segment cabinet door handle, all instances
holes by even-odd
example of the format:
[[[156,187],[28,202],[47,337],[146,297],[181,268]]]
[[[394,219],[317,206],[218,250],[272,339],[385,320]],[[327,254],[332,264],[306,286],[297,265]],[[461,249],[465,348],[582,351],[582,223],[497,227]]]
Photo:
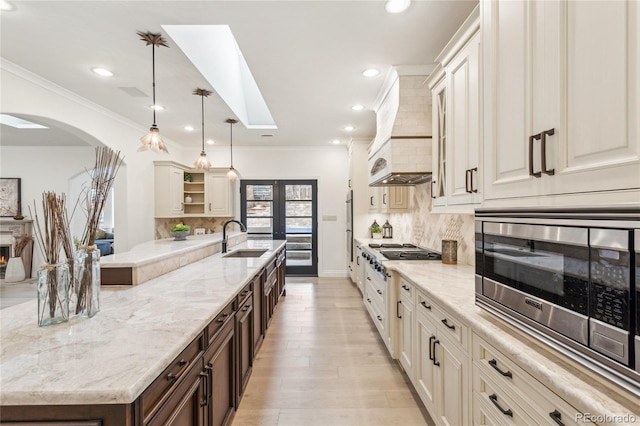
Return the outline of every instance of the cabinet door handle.
[[[427,301],[422,301],[421,304],[423,307],[429,310],[431,310],[431,305],[429,305],[425,302]]]
[[[384,205],[388,204],[386,202],[386,195],[388,194],[384,193],[383,194],[383,205]]]
[[[512,373],[509,371],[502,371],[497,365],[497,361],[494,359],[492,359],[488,361],[488,364],[501,374],[502,376],[512,378]]]
[[[349,179],[348,182],[348,187],[351,188],[352,186],[351,179]]]
[[[374,205],[373,200],[374,197],[372,195],[370,198],[370,206],[373,206]]]
[[[208,402],[209,398],[208,394],[209,382],[208,384],[209,378],[209,374],[206,372],[202,372],[198,374],[204,378],[204,393],[203,398],[200,402],[200,406],[203,407],[208,405]]]
[[[471,169],[470,170],[470,188],[472,193],[477,193],[478,191],[476,184],[474,184],[474,174],[477,174],[478,170],[478,168],[476,167]]]
[[[382,318],[379,314],[377,317],[377,319],[381,322],[382,322]]]
[[[470,181],[472,180],[471,173],[471,169],[467,169],[466,171],[465,169],[465,192],[470,193],[472,193],[472,185],[470,185]]]
[[[540,140],[541,138],[541,134],[539,133],[540,134],[530,136],[529,139],[529,175],[538,178],[540,178],[542,173],[540,172],[535,172],[534,174],[533,165],[534,141],[535,140]]]
[[[210,212],[212,210],[212,206],[210,202],[208,205],[209,209]]]
[[[359,262],[360,256],[357,256],[356,260],[357,262],[358,267],[360,264]]]
[[[382,295],[384,293],[382,291],[378,289],[379,290],[376,290],[379,295]]]
[[[555,169],[547,169],[546,160],[546,136],[553,136],[555,132],[554,128],[541,132],[541,168],[542,172],[550,176],[555,175]]]
[[[507,416],[513,417],[513,412],[509,409],[505,410],[501,407],[497,401],[497,396],[494,392],[494,394],[488,396],[491,401],[502,413],[503,414]]]
[[[429,360],[434,361],[435,358],[433,354],[433,350],[434,346],[433,343],[435,340],[436,339],[435,336],[430,336],[429,341]]]
[[[455,325],[451,324],[449,324],[447,318],[441,320],[441,322],[448,328],[452,330],[455,330]]]
[[[180,210],[183,211],[184,211],[184,202],[181,202],[181,206]]]
[[[432,192],[432,196],[431,197],[432,199],[436,199],[435,191],[434,186],[436,184],[436,180],[432,180],[431,188]]]
[[[402,319],[402,317],[399,312],[400,306],[402,302],[400,301],[398,301],[397,304],[397,317],[398,319]]]
[[[433,343],[433,363],[434,365],[439,367],[440,365],[441,364],[437,361],[436,360],[436,345],[440,343],[439,340],[435,339]]]
[[[561,420],[561,414],[558,410],[554,410],[554,411],[549,413],[550,418],[557,424],[561,426],[564,426],[564,424]]]

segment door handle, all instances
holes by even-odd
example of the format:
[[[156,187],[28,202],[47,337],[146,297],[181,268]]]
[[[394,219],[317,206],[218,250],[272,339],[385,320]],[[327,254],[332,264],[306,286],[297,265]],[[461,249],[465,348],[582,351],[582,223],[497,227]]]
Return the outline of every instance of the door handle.
[[[373,203],[373,198],[375,197],[371,196],[370,199],[370,206],[371,206],[375,205]]]
[[[434,186],[436,183],[436,181],[434,180],[432,180],[431,191],[432,189],[432,194],[431,198],[434,199],[436,199],[435,191]]]
[[[478,191],[477,187],[478,186],[474,185],[474,174],[477,174],[478,170],[478,168],[476,167],[471,169],[470,170],[470,188],[472,193],[477,193]]]
[[[534,142],[536,140],[540,140],[542,135],[540,132],[539,134],[530,136],[529,139],[529,175],[538,178],[540,178],[542,173],[540,172],[535,172],[534,174],[533,164]]]
[[[434,360],[433,349],[433,341],[435,340],[435,336],[430,336],[429,341],[429,360],[433,361]]]
[[[386,195],[388,194],[384,193],[383,196],[383,205],[384,205],[388,204],[386,202]]]
[[[472,193],[471,185],[470,184],[470,180],[473,178],[469,176],[471,175],[471,169],[467,169],[466,171],[465,169],[465,192],[470,193]]]
[[[489,395],[489,398],[494,405],[505,415],[511,417],[513,417],[513,412],[509,409],[505,410],[501,407],[497,401],[497,396],[495,393],[491,395]]]
[[[209,210],[210,212],[212,209],[211,203],[208,204]]]
[[[402,317],[399,312],[400,304],[403,302],[399,301],[397,303],[397,317],[398,319],[402,319]]]
[[[435,339],[433,343],[433,364],[436,366],[440,366],[440,364],[437,360],[436,362],[436,345],[440,343],[439,340]]]
[[[208,405],[208,402],[209,398],[208,394],[209,382],[208,384],[209,378],[209,374],[206,372],[202,372],[198,375],[204,379],[204,387],[203,398],[200,402],[200,406],[203,407]]]
[[[554,128],[541,132],[541,166],[542,172],[550,176],[555,175],[555,169],[547,169],[546,160],[546,136],[553,136],[555,132]]]

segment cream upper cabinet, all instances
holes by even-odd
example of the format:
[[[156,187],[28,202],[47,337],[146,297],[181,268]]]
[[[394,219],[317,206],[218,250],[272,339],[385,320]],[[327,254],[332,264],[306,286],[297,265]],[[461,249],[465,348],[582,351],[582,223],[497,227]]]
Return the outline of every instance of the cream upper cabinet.
[[[184,211],[184,174],[185,168],[176,163],[165,161],[156,161],[154,165],[155,193],[154,201],[155,205],[155,217],[178,217],[183,215]]]
[[[409,206],[409,197],[410,191],[409,187],[403,186],[389,186],[380,188],[380,212],[384,213],[388,213],[406,210]]]
[[[432,93],[432,129],[433,133],[432,156],[433,165],[432,186],[433,207],[436,211],[455,210],[466,204],[467,208],[482,201],[479,151],[481,147],[480,59],[481,55],[480,44],[481,40],[479,32],[480,21],[477,8],[463,24],[436,60],[439,64],[427,81]]]
[[[517,205],[528,205],[562,203],[561,198],[539,199],[540,195],[581,194],[610,191],[636,190],[620,194],[616,201],[638,201],[640,185],[640,138],[638,133],[640,88],[640,68],[639,7],[636,1],[606,1],[570,2],[552,0],[525,2],[497,1],[481,2],[483,82],[484,200],[523,198]],[[584,203],[593,202],[593,198],[585,198]]]
[[[235,182],[230,182],[226,175],[227,169],[212,169],[206,174],[205,187],[205,215],[219,217],[234,217],[235,195]]]
[[[380,187],[368,187],[368,197],[369,195],[368,204],[368,211],[371,213],[375,213],[379,212],[380,206]]]

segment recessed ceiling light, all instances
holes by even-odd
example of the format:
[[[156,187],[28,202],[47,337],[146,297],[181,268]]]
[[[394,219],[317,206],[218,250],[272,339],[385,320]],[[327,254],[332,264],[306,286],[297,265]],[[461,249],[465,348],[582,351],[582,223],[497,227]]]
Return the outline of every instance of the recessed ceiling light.
[[[408,8],[410,4],[410,0],[388,0],[385,6],[386,11],[389,13],[400,13],[404,11]]]
[[[48,128],[48,127],[28,121],[29,120],[22,119],[11,115],[5,114],[0,114],[0,124],[1,124],[21,129],[44,129]]]
[[[215,144],[215,141],[211,139],[210,139],[205,142],[209,145],[211,145]]]
[[[10,11],[14,10],[14,8],[13,4],[12,4],[6,0],[0,0],[0,11]]]
[[[97,74],[104,77],[112,77],[113,75],[114,74],[110,71],[104,68],[95,67],[97,68],[92,68],[92,71]]]
[[[340,141],[336,139],[337,140],[333,140],[332,142],[335,146],[336,145],[340,144]]]
[[[188,131],[189,132],[194,131],[194,127],[189,125],[185,125],[187,126],[184,126],[184,130]]]
[[[150,105],[150,108],[155,110],[158,111],[162,111],[166,109],[161,105],[157,104],[155,105]]]
[[[351,106],[351,109],[355,111],[359,111],[364,109],[364,106],[359,104],[358,104]]]
[[[356,129],[353,126],[349,125],[347,126],[345,126],[344,129],[346,131],[352,131]]]
[[[378,75],[379,75],[380,71],[376,69],[372,68],[371,69],[367,69],[362,72],[362,75],[366,77],[374,77]]]

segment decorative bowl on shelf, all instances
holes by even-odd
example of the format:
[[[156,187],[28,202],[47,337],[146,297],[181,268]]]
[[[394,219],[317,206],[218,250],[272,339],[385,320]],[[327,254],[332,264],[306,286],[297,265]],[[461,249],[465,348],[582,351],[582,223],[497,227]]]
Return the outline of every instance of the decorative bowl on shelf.
[[[173,238],[174,236],[174,241],[181,241],[186,240],[186,238],[190,233],[190,231],[189,230],[186,230],[182,231],[171,231],[170,233]]]

